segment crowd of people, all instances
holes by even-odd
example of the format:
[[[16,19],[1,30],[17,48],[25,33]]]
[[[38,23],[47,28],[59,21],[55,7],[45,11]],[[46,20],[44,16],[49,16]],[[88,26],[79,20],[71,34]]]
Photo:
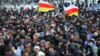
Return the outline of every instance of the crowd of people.
[[[0,56],[100,56],[100,11],[88,10],[87,7],[86,8],[84,4],[83,5],[79,5],[80,10],[79,12],[79,16],[77,17],[73,15],[71,18],[71,16],[67,16],[64,12],[60,4],[59,6],[60,10],[58,9],[54,10],[47,13],[39,13],[35,8],[23,10],[22,7],[20,11],[16,10],[7,10],[7,8],[0,8]]]

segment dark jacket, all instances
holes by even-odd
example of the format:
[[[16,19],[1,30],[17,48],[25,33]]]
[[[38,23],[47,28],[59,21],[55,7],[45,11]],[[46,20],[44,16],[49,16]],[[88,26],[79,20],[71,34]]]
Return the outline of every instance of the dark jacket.
[[[98,48],[98,56],[100,56],[100,45]]]
[[[4,46],[0,46],[0,56],[4,56]]]

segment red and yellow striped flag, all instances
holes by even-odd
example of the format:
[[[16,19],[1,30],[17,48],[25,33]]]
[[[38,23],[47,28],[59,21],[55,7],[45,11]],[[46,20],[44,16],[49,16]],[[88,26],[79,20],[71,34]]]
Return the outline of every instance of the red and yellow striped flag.
[[[72,15],[78,16],[79,10],[79,8],[77,6],[71,5],[67,7],[64,7],[64,10],[68,16],[74,16]]]
[[[40,1],[39,3],[39,7],[38,11],[41,12],[47,12],[51,10],[54,10],[55,9],[54,6],[45,1]]]

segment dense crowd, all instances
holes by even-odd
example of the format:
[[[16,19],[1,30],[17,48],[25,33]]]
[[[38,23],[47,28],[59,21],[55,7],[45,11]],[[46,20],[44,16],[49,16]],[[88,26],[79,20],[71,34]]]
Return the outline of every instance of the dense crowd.
[[[57,9],[53,11],[47,12],[49,13],[39,13],[35,8],[29,9],[25,9],[24,11],[22,7],[20,10],[21,11],[10,9],[11,10],[7,10],[7,8],[0,8],[0,56],[100,56],[100,11],[88,10],[84,5],[79,5],[80,9],[79,16],[77,17],[73,15],[72,17],[68,16],[64,13],[62,8],[60,4],[59,7],[61,9]]]

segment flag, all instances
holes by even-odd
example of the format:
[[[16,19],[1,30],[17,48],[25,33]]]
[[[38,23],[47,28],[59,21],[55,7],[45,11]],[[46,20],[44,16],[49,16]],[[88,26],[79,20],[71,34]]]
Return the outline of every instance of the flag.
[[[49,12],[50,10],[54,10],[54,6],[49,3],[45,1],[40,1],[39,3],[39,7],[38,11],[41,12]]]
[[[64,8],[65,13],[69,16],[74,16],[72,15],[78,16],[79,10],[79,8],[78,7],[74,5],[71,5],[67,7],[63,6]]]

